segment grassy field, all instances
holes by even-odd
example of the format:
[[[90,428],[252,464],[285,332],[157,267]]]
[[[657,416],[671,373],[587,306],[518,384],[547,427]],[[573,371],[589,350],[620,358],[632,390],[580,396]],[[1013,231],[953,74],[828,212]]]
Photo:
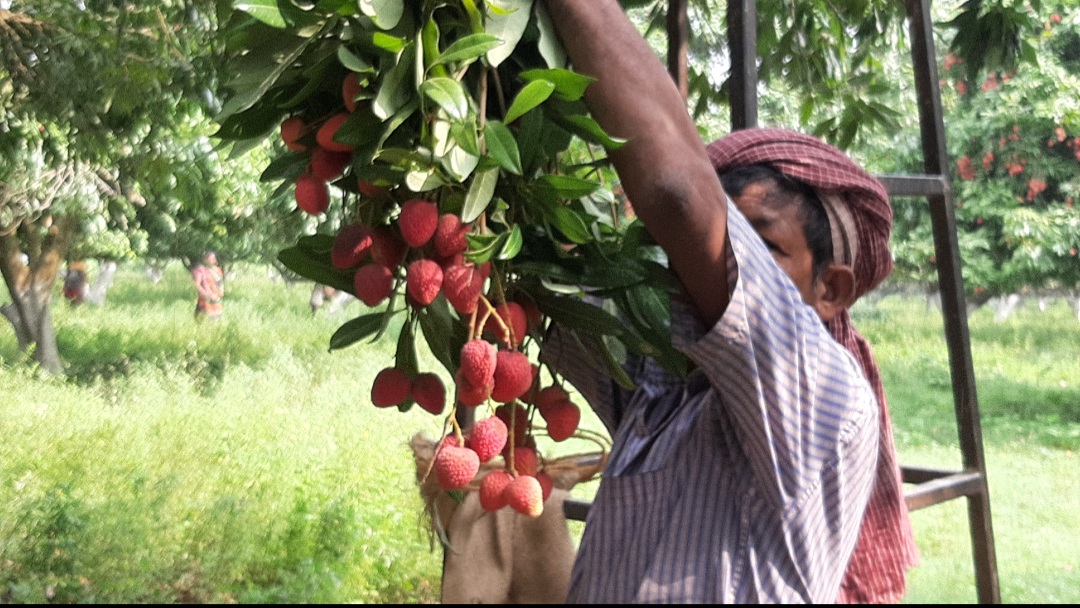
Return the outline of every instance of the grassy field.
[[[338,325],[362,310],[357,303],[337,317],[308,309],[309,285],[288,286],[268,280],[262,269],[248,269],[229,281],[224,320],[199,325],[191,319],[195,293],[182,269],[172,266],[159,284],[150,283],[135,269],[122,269],[105,308],[56,306],[55,317],[69,378],[44,378],[21,364],[10,327],[0,330],[0,603],[83,602],[430,603],[438,600],[442,552],[429,543],[407,442],[415,432],[438,435],[442,422],[421,411],[375,410],[368,401],[370,381],[392,359],[393,345],[387,340],[328,353],[328,338]],[[990,311],[977,311],[970,320],[984,431],[1002,597],[1007,603],[1080,603],[1080,477],[1076,474],[1080,444],[1080,323],[1063,302],[1045,311],[1024,309],[1008,322],[995,322]],[[960,461],[940,315],[914,300],[891,297],[856,310],[856,321],[873,344],[882,367],[904,463],[956,469]],[[911,575],[910,603],[963,603],[976,601],[965,501],[958,500],[913,513],[923,563]],[[595,483],[579,486],[574,493],[588,499]],[[422,359],[426,367],[438,371],[433,359]]]

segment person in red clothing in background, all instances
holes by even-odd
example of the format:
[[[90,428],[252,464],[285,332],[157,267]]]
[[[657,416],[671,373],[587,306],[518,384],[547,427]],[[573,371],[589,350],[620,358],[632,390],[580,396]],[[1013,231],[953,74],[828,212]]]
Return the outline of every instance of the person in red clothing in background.
[[[204,318],[219,319],[223,313],[224,277],[223,272],[218,263],[215,252],[209,251],[204,254],[203,263],[195,268],[193,272],[194,284],[198,295],[195,311],[195,316],[199,321]]]

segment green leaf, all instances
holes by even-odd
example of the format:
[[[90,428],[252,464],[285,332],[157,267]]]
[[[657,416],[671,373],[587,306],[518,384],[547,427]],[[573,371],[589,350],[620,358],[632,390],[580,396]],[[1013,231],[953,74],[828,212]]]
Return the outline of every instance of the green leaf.
[[[482,56],[490,50],[499,46],[503,43],[499,37],[486,33],[469,35],[454,42],[435,59],[432,65],[443,64],[462,63],[462,67]]]
[[[374,71],[374,67],[371,62],[353,52],[344,45],[340,45],[337,50],[337,57],[340,63],[349,70],[360,73],[370,72]]]
[[[603,146],[607,150],[616,150],[620,148],[626,143],[626,139],[610,137],[593,118],[581,114],[563,115],[553,112],[552,119],[566,130],[576,135],[585,141]]]
[[[302,276],[317,283],[330,286],[350,293],[354,293],[353,278],[354,272],[343,271],[333,267],[329,258],[329,248],[324,251],[318,251],[310,247],[305,247],[301,242],[297,245],[280,251],[278,255],[278,260],[289,269]]]
[[[580,244],[589,242],[592,238],[587,225],[579,215],[565,206],[555,206],[548,212],[548,217],[557,228],[570,240],[575,243]]]
[[[551,174],[543,176],[537,180],[537,186],[542,190],[546,190],[545,194],[551,196],[556,200],[574,200],[591,194],[600,187],[599,183],[590,180],[562,175]]]
[[[293,153],[287,153],[276,158],[269,163],[260,175],[260,181],[265,182],[281,180],[293,180],[305,171],[307,166],[310,162],[310,157],[306,155]]]
[[[523,261],[515,263],[514,271],[523,276],[533,276],[545,281],[554,282],[569,285],[579,285],[582,281],[582,275],[562,264],[532,260],[534,261]]]
[[[403,370],[411,378],[416,376],[419,371],[418,357],[415,342],[414,320],[410,318],[403,324],[398,339],[395,355],[395,366]]]
[[[539,293],[535,295],[537,307],[554,321],[572,328],[578,328],[594,334],[601,334],[618,336],[624,334],[626,329],[621,321],[601,308],[583,301],[576,297]]]
[[[247,13],[258,20],[272,27],[279,28],[284,28],[286,23],[279,9],[277,0],[252,0],[243,2],[234,2],[233,7],[237,10]]]
[[[566,54],[545,7],[542,3],[536,5],[537,25],[539,36],[538,47],[549,68],[565,68],[568,62]]]
[[[396,54],[411,46],[406,39],[379,32],[371,32],[367,42],[376,48],[391,54]]]
[[[438,104],[453,120],[464,120],[468,113],[468,101],[464,90],[459,82],[451,78],[437,77],[424,81],[420,86],[420,92]]]
[[[348,321],[339,327],[330,338],[330,351],[341,349],[374,335],[382,325],[384,316],[382,312],[366,314]]]
[[[501,44],[487,53],[487,61],[493,67],[497,67],[511,55],[521,39],[528,26],[532,10],[533,0],[488,0],[490,10],[485,25],[487,32],[500,38]]]
[[[276,49],[278,53],[284,53],[284,57],[279,61],[267,60],[259,81],[255,86],[246,86],[237,88],[241,93],[229,99],[215,118],[219,123],[224,120],[251,107],[264,96],[269,89],[275,84],[284,72],[290,68],[316,38],[293,38],[291,48]]]
[[[415,67],[415,49],[414,45],[408,45],[397,59],[396,63],[385,72],[381,86],[372,105],[372,109],[379,118],[386,119],[393,115],[414,97],[413,78]]]
[[[467,194],[461,216],[462,222],[466,224],[475,220],[485,211],[493,196],[498,181],[499,171],[496,167],[475,173]]]
[[[556,86],[549,81],[543,80],[537,80],[529,83],[518,93],[507,112],[503,122],[509,124],[530,110],[538,106],[550,97]]]
[[[482,264],[492,259],[508,240],[508,233],[501,233],[496,235],[490,234],[481,235],[469,234],[466,237],[469,247],[465,254],[465,258],[475,264]]]
[[[586,264],[582,279],[583,284],[593,287],[607,289],[623,289],[640,283],[646,280],[649,275],[644,266],[632,260],[618,259],[610,262]]]
[[[622,363],[617,360],[611,348],[604,343],[591,336],[583,339],[579,332],[574,330],[569,330],[570,334],[584,352],[594,352],[598,351],[604,358],[604,362],[608,370],[612,377],[619,385],[628,390],[632,390],[637,386],[623,368]],[[585,339],[592,341],[594,346],[591,349],[584,344]],[[608,338],[610,341],[614,338]],[[614,341],[618,344],[617,340]]]
[[[533,69],[524,71],[519,75],[523,80],[530,81],[545,80],[555,85],[554,94],[565,101],[576,101],[582,98],[588,86],[596,80],[594,78],[562,68],[553,68],[549,69]]]
[[[495,121],[488,121],[484,127],[484,136],[488,154],[504,169],[515,175],[522,175],[521,156],[515,139],[513,135],[503,122]]]
[[[502,245],[497,257],[499,260],[508,260],[514,258],[521,250],[523,242],[522,234],[519,226],[515,224],[507,235],[505,241]]]
[[[403,0],[358,0],[358,4],[361,12],[370,18],[375,25],[385,30],[390,30],[397,26],[404,12],[404,4]]]
[[[468,330],[463,323],[456,321],[444,296],[440,294],[436,299],[419,313],[419,322],[422,332],[431,352],[440,363],[452,374],[456,371],[459,366],[460,351],[468,338]]]

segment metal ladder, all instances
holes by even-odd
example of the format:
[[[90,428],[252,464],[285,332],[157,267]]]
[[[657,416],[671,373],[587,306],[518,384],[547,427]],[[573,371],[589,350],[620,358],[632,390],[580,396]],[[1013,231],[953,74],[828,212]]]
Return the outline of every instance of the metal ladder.
[[[905,0],[917,93],[925,173],[918,175],[877,175],[891,197],[925,197],[930,206],[946,342],[949,354],[955,412],[963,466],[962,471],[901,466],[907,505],[913,511],[962,497],[966,498],[979,603],[1001,603],[981,429],[951,189],[929,0]],[[731,126],[733,130],[757,126],[756,0],[728,0],[727,22],[731,61]],[[687,93],[688,0],[670,0],[667,14],[668,68],[685,98]],[[584,522],[590,502],[573,499],[564,503],[566,518]]]

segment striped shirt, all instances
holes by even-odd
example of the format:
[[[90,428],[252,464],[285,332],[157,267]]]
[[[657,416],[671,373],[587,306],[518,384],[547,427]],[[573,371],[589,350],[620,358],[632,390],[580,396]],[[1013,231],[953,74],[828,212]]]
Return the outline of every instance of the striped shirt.
[[[728,270],[732,301],[714,328],[701,328],[687,304],[672,301],[672,342],[697,365],[683,380],[668,374],[650,359],[629,366],[638,387],[624,390],[607,375],[600,357],[588,353],[556,331],[544,342],[542,357],[576,387],[612,433],[613,447],[587,520],[575,563],[568,598],[570,603],[755,603],[834,602],[856,539],[874,480],[878,435],[878,406],[855,358],[832,339],[813,309],[809,308],[736,207],[729,202]]]

